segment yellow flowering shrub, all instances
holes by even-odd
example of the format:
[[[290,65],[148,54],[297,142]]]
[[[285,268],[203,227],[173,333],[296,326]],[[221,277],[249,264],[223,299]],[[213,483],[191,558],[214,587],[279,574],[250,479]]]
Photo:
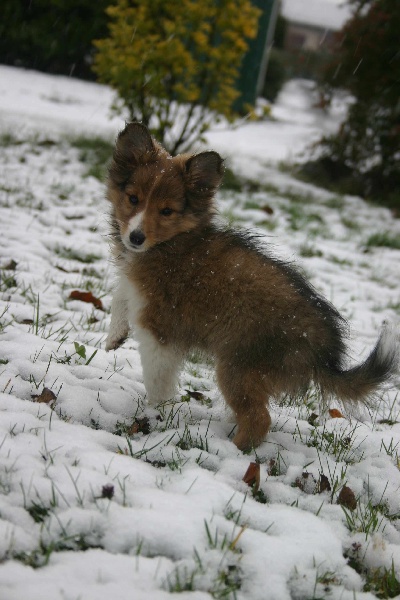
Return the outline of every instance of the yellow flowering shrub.
[[[224,116],[231,121],[235,116],[233,105],[239,94],[236,85],[242,59],[248,47],[246,41],[256,36],[260,11],[248,0],[157,0],[118,0],[107,8],[109,37],[94,42],[97,51],[93,67],[100,81],[110,85],[118,92],[119,108],[128,109],[130,119],[141,121],[149,127],[154,135],[173,153],[186,150],[206,131],[212,113]]]

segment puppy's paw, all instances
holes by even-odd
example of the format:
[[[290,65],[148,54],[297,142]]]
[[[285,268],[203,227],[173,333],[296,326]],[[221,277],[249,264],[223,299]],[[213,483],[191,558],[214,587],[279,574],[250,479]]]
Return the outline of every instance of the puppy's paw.
[[[155,397],[151,397],[147,396],[146,401],[147,399],[147,403],[150,408],[155,408],[157,407],[164,402],[166,401]]]
[[[127,339],[127,335],[118,339],[112,338],[107,337],[105,349],[107,352],[118,349],[126,340]]]

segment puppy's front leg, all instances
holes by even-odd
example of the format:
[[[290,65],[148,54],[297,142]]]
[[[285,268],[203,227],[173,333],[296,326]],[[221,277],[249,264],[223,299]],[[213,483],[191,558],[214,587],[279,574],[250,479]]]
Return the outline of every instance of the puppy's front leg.
[[[120,282],[118,285],[113,297],[111,308],[111,320],[109,332],[106,341],[106,351],[114,350],[121,346],[127,337],[129,333],[128,308],[125,290],[124,289]]]
[[[182,360],[181,355],[172,347],[158,341],[152,333],[145,329],[138,327],[135,330],[135,337],[139,342],[139,349],[142,366],[144,383],[147,394],[147,400],[149,405],[154,407],[163,402],[172,398],[175,394],[178,381],[179,370]]]

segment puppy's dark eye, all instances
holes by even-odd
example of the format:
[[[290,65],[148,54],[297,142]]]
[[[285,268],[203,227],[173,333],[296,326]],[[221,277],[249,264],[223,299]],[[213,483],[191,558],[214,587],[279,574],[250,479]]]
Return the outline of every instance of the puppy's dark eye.
[[[166,216],[170,216],[173,212],[173,210],[169,208],[165,208],[160,211],[160,213],[161,215]]]
[[[132,206],[136,206],[139,202],[139,200],[137,196],[135,195],[129,195],[129,201]]]

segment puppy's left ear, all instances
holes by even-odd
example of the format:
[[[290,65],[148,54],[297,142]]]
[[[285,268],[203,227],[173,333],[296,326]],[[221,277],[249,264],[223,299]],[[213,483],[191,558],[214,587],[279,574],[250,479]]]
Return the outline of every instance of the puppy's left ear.
[[[212,197],[219,186],[222,180],[224,169],[223,164],[223,160],[217,152],[211,151],[207,151],[192,156],[186,161],[185,170],[185,180],[188,192],[200,197]]]
[[[123,131],[122,130],[118,135],[115,148],[114,155],[120,159],[134,164],[145,160],[149,153],[154,152],[155,148],[151,135],[147,127],[141,123],[137,122],[127,123]]]

